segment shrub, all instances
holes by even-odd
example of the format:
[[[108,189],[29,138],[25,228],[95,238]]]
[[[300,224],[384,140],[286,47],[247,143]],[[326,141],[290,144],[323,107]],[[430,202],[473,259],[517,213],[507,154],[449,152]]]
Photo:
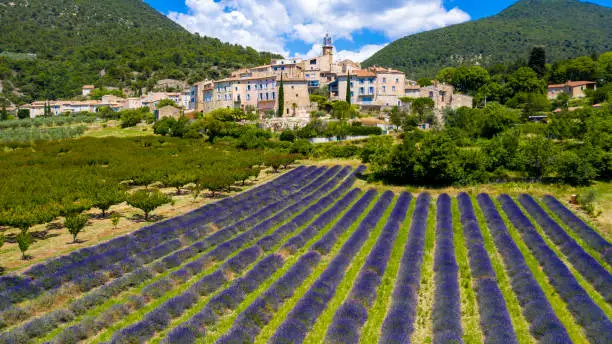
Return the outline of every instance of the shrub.
[[[120,113],[121,122],[121,126],[122,128],[133,127],[135,126],[142,121],[144,116],[143,115],[140,111],[136,110],[125,110]]]
[[[288,130],[284,130],[280,135],[280,139],[281,141],[285,141],[294,142],[296,138],[295,132],[293,130],[287,129]]]

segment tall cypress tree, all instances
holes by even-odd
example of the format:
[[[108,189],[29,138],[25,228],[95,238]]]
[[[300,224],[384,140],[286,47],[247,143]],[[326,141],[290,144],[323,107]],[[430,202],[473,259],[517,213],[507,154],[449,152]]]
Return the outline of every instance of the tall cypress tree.
[[[279,87],[278,98],[279,103],[278,110],[278,116],[281,117],[283,116],[284,112],[284,91],[283,76],[281,72],[281,78]]]
[[[546,55],[544,47],[536,46],[531,51],[528,63],[528,66],[534,70],[540,77],[543,76],[546,70],[545,63],[546,65]]]
[[[351,104],[351,80],[350,69],[347,74],[347,83],[346,98],[346,102],[349,104]]]

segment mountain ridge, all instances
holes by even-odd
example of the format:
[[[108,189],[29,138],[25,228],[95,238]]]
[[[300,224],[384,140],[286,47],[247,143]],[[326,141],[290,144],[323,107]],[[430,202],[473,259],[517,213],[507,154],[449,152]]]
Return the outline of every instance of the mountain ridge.
[[[549,63],[585,55],[590,55],[612,50],[612,8],[574,0],[522,0],[517,2],[495,15],[468,22],[411,35],[394,41],[363,62],[363,66],[382,65],[399,69],[407,73],[408,77],[417,78],[426,76],[433,77],[441,68],[466,64],[477,64],[488,66],[498,63],[513,63],[519,60],[526,60],[530,51],[533,46],[545,46]]]
[[[264,52],[260,53],[251,48],[222,42],[218,39],[191,34],[185,29],[141,0],[12,0],[0,2],[0,79],[5,81],[5,96],[15,102],[19,92],[23,94],[22,101],[67,98],[79,95],[82,84],[93,84],[100,86],[128,87],[134,90],[153,87],[157,80],[170,78],[193,82],[208,78],[224,77],[233,69],[264,64],[277,55]],[[17,58],[31,53],[37,54],[35,59]]]

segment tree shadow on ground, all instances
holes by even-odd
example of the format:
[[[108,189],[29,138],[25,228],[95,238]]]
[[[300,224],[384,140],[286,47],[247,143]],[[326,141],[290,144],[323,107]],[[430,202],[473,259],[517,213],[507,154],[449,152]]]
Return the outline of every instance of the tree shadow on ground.
[[[152,223],[160,221],[166,218],[165,216],[161,215],[154,215],[150,214],[148,217],[148,220],[145,220],[145,218],[144,214],[134,214],[133,216],[129,218],[132,221],[136,223]]]

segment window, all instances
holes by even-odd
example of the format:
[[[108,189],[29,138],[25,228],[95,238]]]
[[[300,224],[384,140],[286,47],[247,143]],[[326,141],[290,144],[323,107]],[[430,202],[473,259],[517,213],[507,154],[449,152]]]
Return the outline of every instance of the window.
[[[246,97],[247,101],[250,100],[251,96],[250,98],[250,94],[247,94]]]
[[[238,87],[236,85],[235,90],[238,91]]]
[[[383,77],[383,81],[381,82],[386,83],[386,77]]]
[[[364,94],[365,93],[364,88],[365,87],[360,87],[359,92],[359,94]]]
[[[392,86],[392,91],[395,92],[396,91],[396,87],[394,86]]]
[[[275,97],[275,92],[272,92],[272,98],[274,101]]]
[[[382,86],[382,92],[385,93],[386,91],[386,86]]]
[[[354,96],[354,92],[352,90],[350,93],[351,98],[352,97]]]
[[[247,90],[250,91],[251,89],[251,85],[247,85]]]
[[[370,87],[369,89],[369,93],[372,94],[374,93],[374,87]]]
[[[312,65],[316,65],[317,63],[316,59],[312,59],[311,61],[310,59],[310,64]]]
[[[399,78],[396,78],[395,81],[397,83],[399,83]]]

